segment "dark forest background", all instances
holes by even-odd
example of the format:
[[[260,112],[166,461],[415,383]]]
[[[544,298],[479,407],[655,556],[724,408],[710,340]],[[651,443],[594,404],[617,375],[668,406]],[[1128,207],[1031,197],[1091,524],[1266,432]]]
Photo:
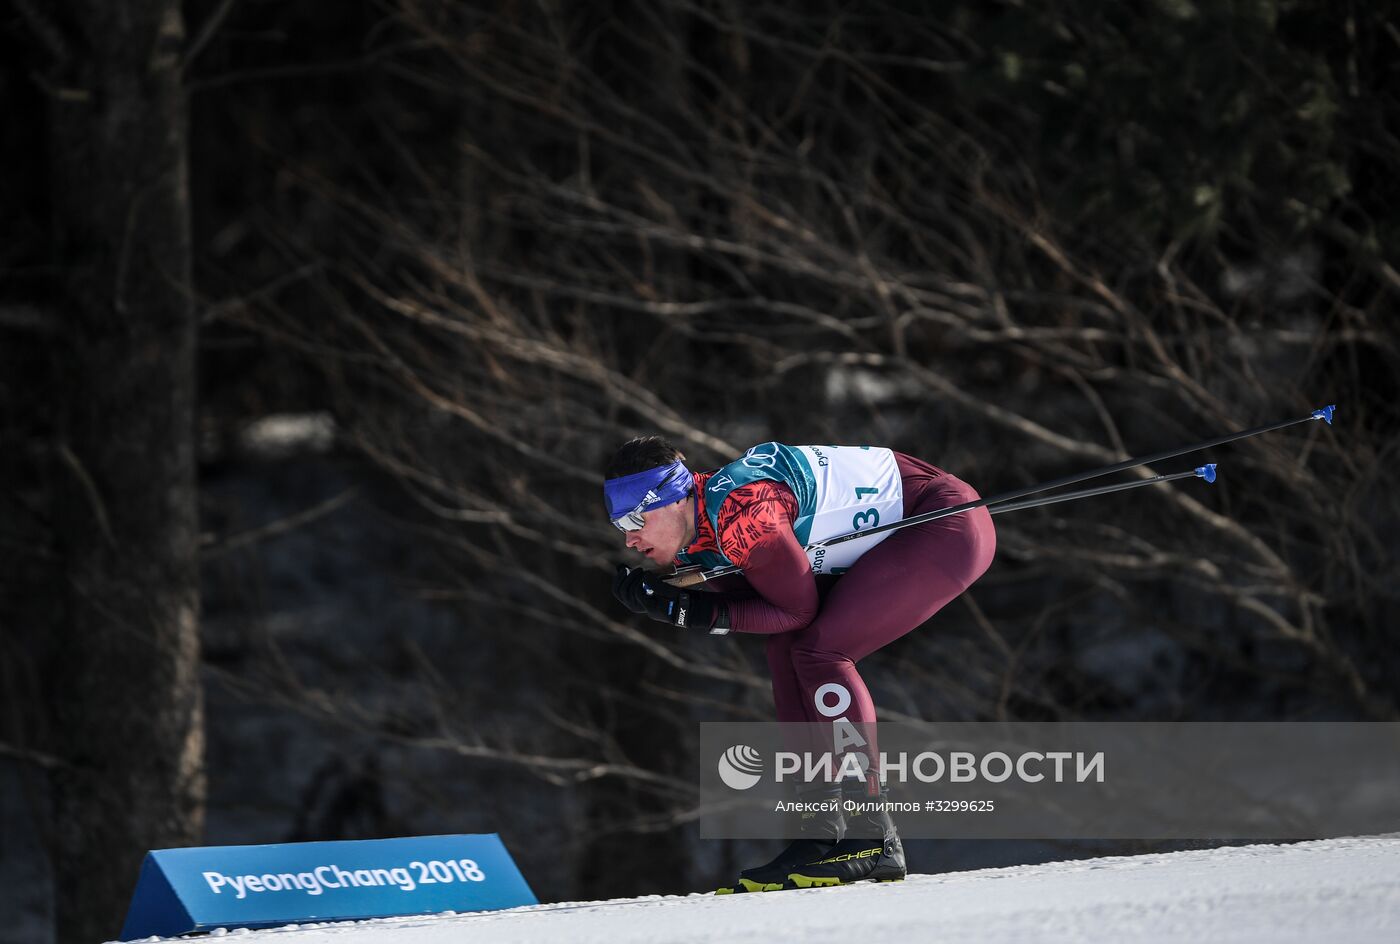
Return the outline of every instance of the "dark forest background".
[[[498,830],[543,899],[703,890],[770,849],[696,839],[696,722],[769,717],[761,644],[681,635],[627,617],[606,590],[621,542],[600,513],[601,464],[622,438],[659,431],[708,469],[757,441],[881,443],[927,458],[992,493],[1338,403],[1337,426],[1313,423],[1140,474],[1218,459],[1223,478],[998,517],[999,559],[972,592],[864,666],[884,717],[942,719],[1397,719],[1396,583],[1400,145],[1400,17],[1384,2],[1013,2],[459,2],[452,0],[5,0],[0,23],[0,808],[4,941],[92,942],[114,937],[146,848]],[[1129,847],[920,842],[910,868],[927,872]]]

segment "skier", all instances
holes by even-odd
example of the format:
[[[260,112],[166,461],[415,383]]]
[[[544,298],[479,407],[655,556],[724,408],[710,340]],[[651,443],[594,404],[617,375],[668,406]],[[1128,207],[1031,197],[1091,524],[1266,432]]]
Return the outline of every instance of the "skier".
[[[673,625],[713,633],[765,634],[777,721],[829,725],[837,718],[862,733],[864,779],[805,785],[798,800],[828,811],[802,815],[799,836],[771,862],[742,871],[736,892],[905,878],[906,867],[901,841],[888,813],[880,808],[887,795],[874,761],[874,705],[855,663],[918,626],[969,587],[991,565],[996,542],[991,516],[985,508],[805,553],[806,544],[980,498],[972,487],[937,467],[887,448],[760,444],[713,473],[692,473],[678,450],[662,437],[648,436],[622,444],[606,469],[604,492],[610,520],[626,534],[626,546],[648,558],[649,567],[618,568],[612,592],[627,609]],[[658,569],[692,564],[741,567],[747,588],[695,593],[665,583]],[[841,813],[841,798],[860,800],[860,810],[848,818]]]

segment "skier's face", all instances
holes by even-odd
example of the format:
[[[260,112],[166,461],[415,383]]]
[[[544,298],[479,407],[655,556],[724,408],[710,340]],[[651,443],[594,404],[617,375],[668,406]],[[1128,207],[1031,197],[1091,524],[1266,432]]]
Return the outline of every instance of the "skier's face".
[[[640,553],[648,559],[649,566],[662,567],[670,564],[681,550],[694,540],[692,534],[694,523],[693,496],[682,501],[644,512],[643,517],[645,524],[641,529],[626,532],[626,546]]]

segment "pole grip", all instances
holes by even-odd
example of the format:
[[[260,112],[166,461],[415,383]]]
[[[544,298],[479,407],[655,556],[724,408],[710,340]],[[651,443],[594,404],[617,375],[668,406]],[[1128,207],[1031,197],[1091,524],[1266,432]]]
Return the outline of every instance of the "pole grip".
[[[662,579],[668,584],[680,588],[687,588],[697,586],[707,582],[704,568],[698,565],[678,569],[672,574]]]

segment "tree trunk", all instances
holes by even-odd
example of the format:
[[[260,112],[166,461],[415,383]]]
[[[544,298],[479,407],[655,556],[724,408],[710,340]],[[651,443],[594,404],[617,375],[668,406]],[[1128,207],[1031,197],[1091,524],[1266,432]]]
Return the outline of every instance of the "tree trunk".
[[[201,835],[205,789],[198,628],[199,605],[194,451],[195,345],[186,154],[186,105],[180,74],[183,25],[179,0],[70,0],[59,12],[67,53],[52,91],[53,202],[57,260],[64,277],[60,295],[62,344],[57,344],[60,428],[55,450],[55,521],[64,562],[62,611],[55,615],[60,640],[50,696],[56,715],[55,740],[69,766],[55,778],[55,892],[58,944],[91,944],[116,937],[146,849],[192,844]]]

